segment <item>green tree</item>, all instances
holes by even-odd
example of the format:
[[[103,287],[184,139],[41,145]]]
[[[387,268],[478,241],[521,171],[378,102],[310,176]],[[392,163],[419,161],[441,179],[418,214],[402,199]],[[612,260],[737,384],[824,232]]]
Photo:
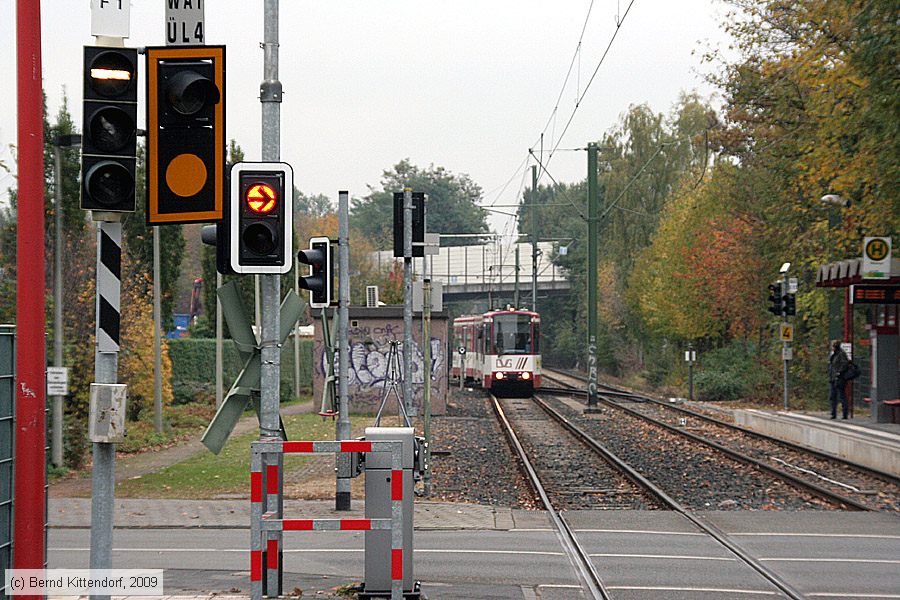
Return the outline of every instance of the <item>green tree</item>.
[[[410,163],[409,159],[404,159],[382,174],[381,189],[377,191],[370,187],[369,195],[361,199],[352,199],[351,214],[354,225],[379,248],[387,249],[393,246],[393,193],[402,191],[407,187],[426,194],[426,230],[443,234],[473,234],[487,233],[486,211],[477,205],[483,194],[481,188],[465,174],[456,175],[443,168],[430,165],[426,170]],[[463,239],[448,239],[446,245],[463,245],[472,241]]]

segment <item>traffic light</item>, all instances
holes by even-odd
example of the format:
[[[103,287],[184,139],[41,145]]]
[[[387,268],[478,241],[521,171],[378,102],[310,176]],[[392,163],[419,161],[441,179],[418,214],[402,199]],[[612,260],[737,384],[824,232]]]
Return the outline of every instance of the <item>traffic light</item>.
[[[147,48],[147,222],[152,225],[215,221],[222,218],[225,189],[225,46],[173,46]]]
[[[783,314],[787,316],[792,316],[796,315],[796,299],[795,294],[789,293],[782,296]]]
[[[776,316],[782,316],[783,312],[781,286],[779,283],[772,283],[768,287],[770,293],[768,299],[773,304],[767,309]]]
[[[285,163],[265,162],[253,163],[244,162],[233,165],[231,172],[231,195],[229,223],[230,265],[234,272],[241,274],[283,274],[289,272],[292,266],[292,198],[293,184],[291,167]]]
[[[137,50],[132,48],[99,47],[85,46],[84,51],[84,90],[81,189],[81,208],[85,210],[112,212],[133,212],[135,208],[136,119],[137,103]]]
[[[412,240],[414,244],[412,250],[412,257],[424,257],[425,210],[425,192],[412,192]],[[404,257],[404,192],[395,192],[393,197],[394,201],[393,221],[394,227],[394,257]]]
[[[328,237],[312,237],[309,242],[309,249],[299,251],[297,255],[298,262],[310,265],[309,276],[298,278],[299,287],[310,290],[310,308],[327,308],[331,303],[333,288],[331,241]]]

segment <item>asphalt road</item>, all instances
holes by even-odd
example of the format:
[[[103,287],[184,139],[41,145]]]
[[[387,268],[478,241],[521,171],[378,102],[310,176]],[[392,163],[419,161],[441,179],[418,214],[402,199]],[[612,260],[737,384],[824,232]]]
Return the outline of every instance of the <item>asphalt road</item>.
[[[737,543],[809,598],[900,599],[900,520],[895,515],[828,512],[775,513],[711,513],[704,517],[731,534]],[[692,529],[677,514],[660,512],[595,512],[568,515],[615,600],[667,600],[779,598],[781,594],[720,546]],[[416,531],[415,573],[429,599],[564,600],[582,598],[571,568],[552,531],[545,529]],[[117,529],[114,538],[114,567],[165,568],[166,594],[223,593],[248,593],[248,529]],[[364,579],[363,533],[355,532],[288,532],[285,545],[285,592],[299,587],[306,596]],[[52,529],[49,542],[51,567],[87,568],[90,531],[85,529]]]

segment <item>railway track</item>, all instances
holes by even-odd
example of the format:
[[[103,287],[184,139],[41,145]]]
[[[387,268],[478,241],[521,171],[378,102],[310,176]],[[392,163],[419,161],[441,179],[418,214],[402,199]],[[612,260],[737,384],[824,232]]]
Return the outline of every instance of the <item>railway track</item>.
[[[660,488],[560,412],[536,396],[529,399],[507,399],[502,402],[495,397],[491,398],[498,419],[520,461],[522,468],[548,512],[562,546],[574,567],[587,598],[607,600],[612,599],[591,559],[579,542],[576,533],[568,524],[560,511],[559,486],[553,482],[548,486],[543,478],[555,469],[547,467],[547,444],[540,441],[540,437],[551,436],[556,438],[556,448],[568,447],[573,439],[589,450],[590,454],[601,458],[608,468],[616,470],[628,483],[629,488],[640,488],[642,496],[652,499],[653,507],[676,511],[700,530],[715,540],[786,597],[799,600],[804,597],[771,570],[751,556],[719,529],[703,521]],[[567,471],[584,475],[588,471],[580,471],[577,465],[565,465]],[[537,419],[529,404],[551,419]],[[554,457],[550,463],[563,458],[558,450],[553,450]],[[559,428],[568,434],[560,437]],[[515,417],[508,416],[508,412],[518,413]],[[557,427],[551,427],[551,420]]]
[[[684,407],[611,386],[602,386],[610,388],[600,391],[602,406],[618,410],[673,433],[706,445],[732,458],[754,466],[841,507],[852,510],[867,510],[900,511],[900,479],[889,474],[854,463],[848,460],[768,436]],[[571,380],[584,381],[567,373],[564,377],[550,376],[567,387],[544,389],[545,393],[584,396],[584,391],[571,389]]]

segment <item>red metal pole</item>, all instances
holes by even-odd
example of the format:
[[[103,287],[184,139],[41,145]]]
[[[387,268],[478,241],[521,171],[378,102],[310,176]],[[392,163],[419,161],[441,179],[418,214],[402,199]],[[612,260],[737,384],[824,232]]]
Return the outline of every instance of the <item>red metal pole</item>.
[[[14,499],[13,567],[20,569],[43,569],[45,552],[44,523],[45,509],[46,427],[45,404],[45,313],[44,187],[40,0],[17,0],[17,69],[18,161],[17,274],[16,415]]]
[[[848,284],[844,289],[844,328],[843,335],[844,341],[851,344],[852,354],[859,365],[859,359],[856,355],[858,354],[858,350],[854,342],[853,311],[853,305],[851,304],[850,287]],[[853,381],[848,381],[845,385],[845,392],[848,404],[850,418],[854,418],[854,414]]]

